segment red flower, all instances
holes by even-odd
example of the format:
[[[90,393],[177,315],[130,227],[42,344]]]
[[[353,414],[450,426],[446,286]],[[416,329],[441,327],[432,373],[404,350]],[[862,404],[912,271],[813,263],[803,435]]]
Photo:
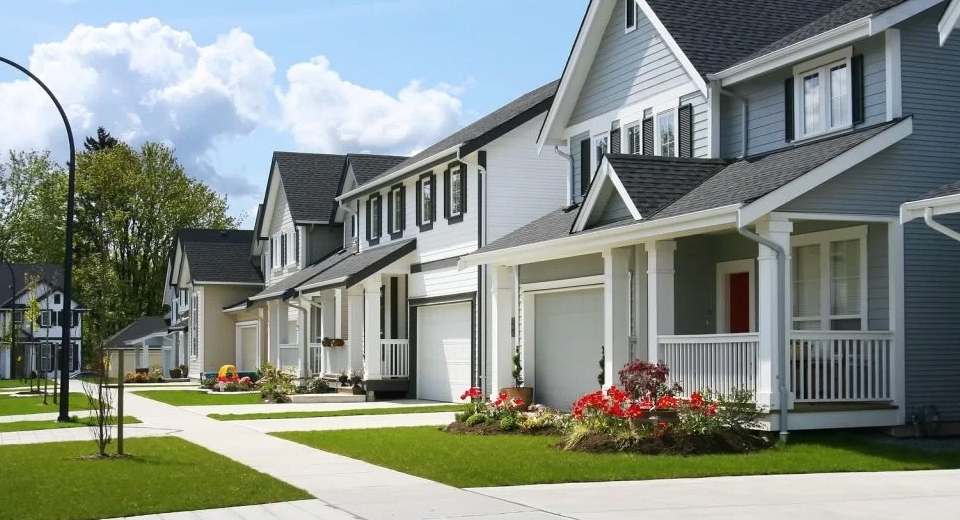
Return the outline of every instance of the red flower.
[[[708,417],[712,417],[716,415],[717,410],[718,406],[717,403],[710,403],[706,408],[705,412]]]
[[[704,404],[704,400],[702,396],[699,392],[693,392],[690,397],[689,401],[691,406],[695,409],[701,408]]]
[[[643,417],[644,412],[639,404],[634,403],[627,407],[625,413],[626,417],[631,418],[639,418]]]
[[[519,408],[524,405],[524,400],[521,398],[517,397],[517,398],[512,399],[510,403],[511,408]]]
[[[668,396],[663,396],[657,399],[656,408],[662,410],[667,409],[671,409],[676,407],[678,403],[677,399],[675,397],[667,395]]]

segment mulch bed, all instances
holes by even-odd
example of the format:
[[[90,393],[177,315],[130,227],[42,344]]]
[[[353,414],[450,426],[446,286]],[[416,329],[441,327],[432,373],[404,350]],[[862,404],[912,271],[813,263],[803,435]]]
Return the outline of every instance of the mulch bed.
[[[690,435],[678,436],[668,433],[658,437],[651,437],[640,439],[622,439],[608,434],[596,433],[585,436],[569,450],[593,453],[633,453],[649,455],[693,455],[746,453],[769,448],[774,445],[764,437],[748,432],[728,431],[709,435]],[[562,440],[557,446],[564,445]]]
[[[507,431],[503,430],[498,422],[485,423],[473,426],[469,426],[465,423],[457,422],[453,422],[442,430],[448,433],[468,435],[513,435],[517,434],[530,435],[557,435],[561,434],[555,428],[542,428],[527,430],[519,430],[521,429]]]

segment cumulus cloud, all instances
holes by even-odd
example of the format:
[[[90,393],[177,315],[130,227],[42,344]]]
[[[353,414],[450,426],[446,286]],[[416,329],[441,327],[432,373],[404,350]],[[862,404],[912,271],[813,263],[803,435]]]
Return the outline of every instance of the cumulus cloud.
[[[174,30],[154,17],[131,23],[114,23],[104,27],[77,25],[63,41],[35,45],[28,67],[54,91],[65,108],[78,139],[93,132],[97,126],[104,126],[117,136],[132,143],[154,140],[173,145],[192,172],[216,182],[208,156],[218,139],[245,135],[252,131],[265,115],[273,85],[274,64],[270,57],[256,47],[251,36],[238,28],[220,36],[210,45],[200,46],[188,32]],[[41,90],[27,79],[0,83],[0,148],[11,149],[46,147],[63,150],[63,130],[56,113]]]
[[[343,79],[324,56],[317,56],[306,62],[295,64],[287,71],[288,87],[275,89],[281,111],[280,124],[282,128],[290,131],[298,144],[308,149],[331,153],[365,150],[378,152],[409,153],[431,144],[457,127],[462,109],[457,88],[447,85],[425,88],[420,81],[412,81],[394,96],[379,90],[364,87]]]

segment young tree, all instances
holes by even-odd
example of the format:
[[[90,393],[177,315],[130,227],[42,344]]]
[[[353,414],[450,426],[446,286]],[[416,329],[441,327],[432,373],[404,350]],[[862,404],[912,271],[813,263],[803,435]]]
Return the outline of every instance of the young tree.
[[[110,322],[111,303],[117,296],[117,279],[106,249],[97,254],[89,256],[85,261],[81,282],[88,290],[86,303],[89,309],[89,319],[85,321],[87,325],[84,330],[90,351],[93,352],[94,366],[98,374],[94,381],[84,380],[82,384],[89,406],[93,413],[90,426],[100,457],[107,457],[106,448],[112,441],[114,418],[114,393],[109,387],[109,354],[104,343],[108,337],[107,327]]]

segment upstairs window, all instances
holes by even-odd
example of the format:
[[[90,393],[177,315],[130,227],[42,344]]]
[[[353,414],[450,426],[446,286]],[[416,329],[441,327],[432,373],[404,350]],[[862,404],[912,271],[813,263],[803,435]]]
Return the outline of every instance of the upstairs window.
[[[432,225],[435,220],[436,200],[435,194],[436,188],[436,176],[431,173],[423,174],[418,180],[416,189],[417,197],[417,224],[422,232],[431,229]]]
[[[625,0],[625,33],[635,30],[637,25],[637,4],[635,0]]]
[[[366,232],[368,242],[372,245],[377,245],[382,234],[382,198],[379,194],[375,194],[368,199],[366,205]]]
[[[389,193],[388,204],[388,229],[392,238],[397,238],[401,237],[405,226],[405,188],[402,184],[392,187]]]
[[[466,195],[467,191],[466,170],[464,165],[458,164],[445,171],[445,215],[449,223],[461,222],[466,211]]]
[[[300,236],[300,230],[295,228],[294,235],[294,262],[299,264],[300,260],[300,247],[301,243]]]
[[[675,107],[664,111],[658,112],[655,118],[655,130],[656,142],[655,149],[656,155],[666,157],[677,157],[677,115]]]
[[[608,134],[604,133],[594,137],[594,150],[596,163],[594,171],[598,168],[604,156],[609,151],[609,139]]]
[[[627,150],[629,154],[638,154],[642,153],[641,142],[641,132],[639,123],[631,124],[627,129]]]
[[[54,305],[61,305],[62,301],[62,295],[58,293],[55,293],[53,297],[53,301]]]
[[[288,253],[288,248],[287,233],[280,234],[280,266],[283,267],[287,265]]]
[[[796,124],[795,135],[801,139],[849,128],[854,122],[853,84],[852,80],[851,49],[847,48],[797,66],[794,70]]]

